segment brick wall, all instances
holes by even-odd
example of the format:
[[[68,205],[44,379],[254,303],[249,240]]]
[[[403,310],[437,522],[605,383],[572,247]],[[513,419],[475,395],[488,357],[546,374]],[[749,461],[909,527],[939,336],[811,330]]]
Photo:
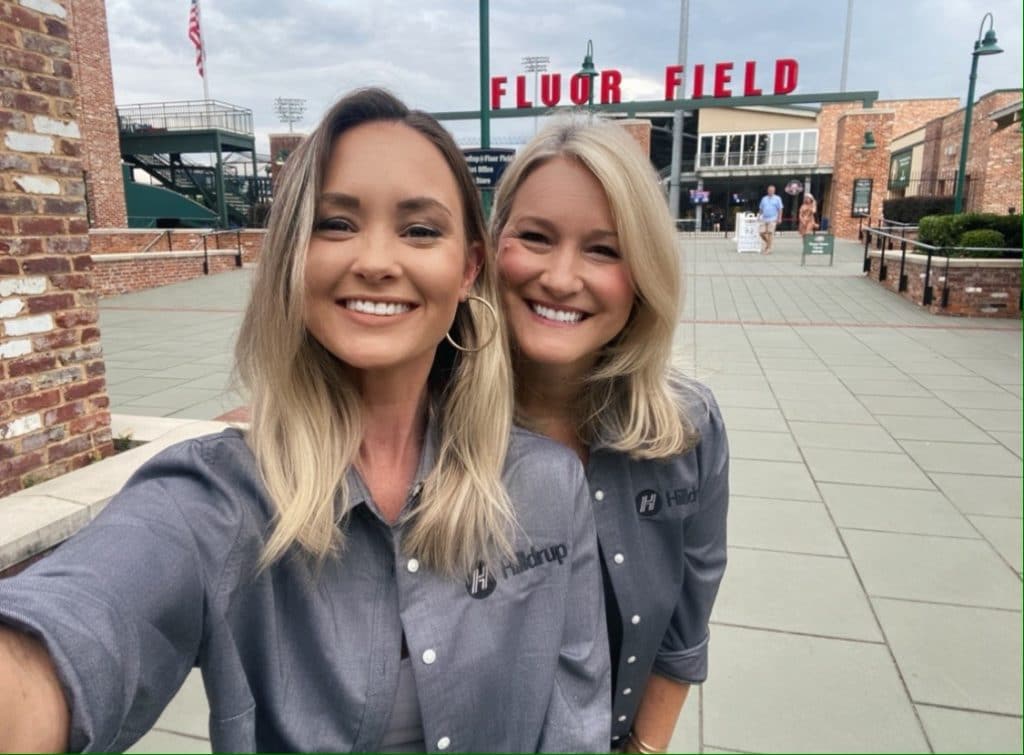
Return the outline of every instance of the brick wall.
[[[237,232],[227,231],[210,233],[194,230],[155,231],[151,230],[93,230],[89,232],[90,250],[94,264],[93,275],[95,288],[101,296],[125,293],[193,279],[208,274],[204,269],[203,240],[205,236],[208,254],[207,263],[209,274],[237,268],[237,250],[241,247],[243,264],[256,264],[266,233],[265,229],[248,229]],[[127,254],[133,259],[123,259]]]
[[[889,167],[889,145],[893,137],[893,125],[895,121],[895,112],[874,108],[844,114],[839,118],[836,130],[835,165],[828,206],[831,232],[839,238],[856,239],[861,220],[851,216],[854,180],[860,178],[872,178],[871,207],[869,217],[877,219],[881,215],[883,202],[885,198]],[[864,149],[865,132],[869,130],[873,132],[877,146],[873,149]]]
[[[953,260],[950,267],[946,269],[946,258],[933,257],[932,266],[928,279],[933,295],[932,303],[926,308],[934,314],[996,318],[1020,318],[1021,270],[1019,261],[1000,263],[985,260],[974,263],[963,260]],[[904,267],[904,274],[907,280],[907,287],[901,296],[923,307],[926,270],[926,262],[922,255],[908,255]],[[885,263],[885,274],[880,281],[879,270],[881,259],[879,253],[873,250],[870,260],[869,278],[894,292],[898,291],[900,272],[900,251],[886,252]],[[947,291],[946,306],[942,306],[944,290]]]
[[[283,134],[269,134],[271,177],[272,187],[276,185],[277,176],[288,156],[300,143],[306,136],[302,134],[287,133]]]
[[[81,132],[76,115],[68,4],[51,0],[26,4],[0,3],[0,220],[0,496],[113,453],[95,293],[90,272],[85,195],[81,156]]]
[[[625,129],[637,142],[640,147],[642,153],[646,156],[650,156],[651,144],[651,137],[652,125],[650,120],[642,119],[624,119],[613,121],[618,125]]]
[[[933,119],[942,116],[959,107],[959,100],[955,98],[933,98],[935,99],[879,100],[875,102],[874,109],[888,111],[893,114],[893,137],[898,137],[923,126]],[[819,165],[836,165],[837,128],[840,117],[851,112],[858,112],[861,108],[859,104],[851,103],[827,103],[822,105],[817,120],[817,126],[819,130]]]
[[[86,174],[90,226],[99,227],[123,227],[127,225],[119,141],[104,0],[68,0],[69,24],[74,28],[74,34],[69,35],[74,66],[78,123],[82,133],[83,163]]]

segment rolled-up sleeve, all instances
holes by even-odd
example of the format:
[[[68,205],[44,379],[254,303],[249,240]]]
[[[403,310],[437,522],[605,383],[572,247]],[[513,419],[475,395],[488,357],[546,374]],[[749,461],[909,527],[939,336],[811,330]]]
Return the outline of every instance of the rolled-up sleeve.
[[[696,450],[700,474],[700,507],[688,520],[684,529],[684,556],[682,589],[668,628],[656,657],[654,669],[658,674],[681,683],[699,683],[706,679],[708,671],[709,620],[726,565],[726,522],[729,493],[729,453],[726,433],[719,407],[709,389],[706,394],[707,414],[699,429],[701,439]]]
[[[596,532],[588,488],[583,472],[579,467],[575,487],[571,570],[565,598],[566,608],[562,642],[551,700],[539,743],[539,752],[607,752],[610,735],[610,664]]]
[[[21,575],[0,582],[0,620],[42,639],[55,663],[72,713],[69,747],[72,751],[122,751],[150,728],[194,664],[203,635],[204,578],[192,530],[174,499],[198,483],[192,457],[199,456],[185,448],[166,453],[145,465],[93,523]]]

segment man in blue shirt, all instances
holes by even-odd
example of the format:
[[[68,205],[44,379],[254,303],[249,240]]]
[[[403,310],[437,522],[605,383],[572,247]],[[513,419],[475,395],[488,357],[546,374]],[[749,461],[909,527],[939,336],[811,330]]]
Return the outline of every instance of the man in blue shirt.
[[[771,254],[773,237],[777,223],[781,221],[783,206],[781,198],[776,195],[774,185],[768,185],[765,196],[760,200],[759,211],[759,218],[761,223],[760,234],[763,241],[762,254]]]

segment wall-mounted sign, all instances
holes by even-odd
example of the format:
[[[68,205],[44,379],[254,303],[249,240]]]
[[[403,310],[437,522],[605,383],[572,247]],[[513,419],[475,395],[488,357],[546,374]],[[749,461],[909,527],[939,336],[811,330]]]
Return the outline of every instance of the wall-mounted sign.
[[[787,194],[794,196],[802,193],[804,189],[802,182],[793,178],[785,185],[784,190]]]
[[[890,183],[896,185],[905,185],[909,183],[912,163],[912,151],[906,151],[901,153],[895,154],[891,157],[890,166]]]
[[[512,160],[515,154],[515,150],[506,148],[495,148],[491,149],[469,149],[463,150],[468,166],[478,189],[495,189],[498,182],[505,168]]]
[[[710,196],[710,190],[690,189],[689,192],[690,199],[693,204],[705,204],[709,202]]]
[[[871,207],[872,184],[873,182],[871,178],[855,178],[853,185],[851,217],[862,217],[869,216]]]
[[[615,104],[621,102],[622,73],[616,69],[605,69],[593,76],[595,90],[591,98],[592,77],[577,74],[563,78],[561,73],[541,73],[538,82],[537,107],[554,107],[563,103],[563,94],[572,105],[582,106],[593,100],[601,104]],[[758,85],[757,61],[746,61],[743,65],[742,93],[739,87],[739,81],[733,82],[735,64],[731,62],[714,63],[709,72],[704,64],[694,64],[688,78],[692,100],[705,97],[724,98],[735,96],[761,96],[764,92]],[[797,87],[799,64],[795,59],[783,58],[775,61],[772,94],[781,95],[792,93]],[[682,65],[669,65],[664,70],[664,100],[669,101],[679,98],[684,69]],[[502,98],[508,93],[508,76],[496,76],[491,79],[491,109],[502,109]],[[536,106],[527,97],[527,76],[523,74],[515,76],[515,109],[530,108]]]

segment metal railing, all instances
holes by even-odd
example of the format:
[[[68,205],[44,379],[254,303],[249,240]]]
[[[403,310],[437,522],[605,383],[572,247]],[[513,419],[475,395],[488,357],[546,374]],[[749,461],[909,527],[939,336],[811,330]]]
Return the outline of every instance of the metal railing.
[[[249,136],[254,135],[252,110],[213,100],[199,100],[128,105],[117,107],[118,124],[120,133],[145,135],[157,133],[219,129],[228,132]]]
[[[953,252],[983,251],[989,253],[999,253],[995,258],[1012,259],[1021,259],[1024,250],[1011,248],[953,247],[939,247],[908,238],[906,233],[917,230],[917,226],[889,221],[883,227],[872,227],[870,223],[860,230],[864,244],[863,272],[867,274],[871,272],[870,259],[872,240],[879,252],[878,280],[883,283],[888,279],[887,251],[893,251],[895,245],[899,244],[900,266],[897,282],[897,291],[901,293],[908,289],[908,279],[905,271],[908,246],[912,253],[927,255],[923,284],[922,305],[929,306],[934,302],[934,288],[932,284],[933,256],[945,257],[944,272],[942,278],[943,285],[939,306],[944,309],[949,304],[949,270]]]
[[[700,153],[697,160],[700,168],[758,167],[763,168],[811,165],[817,163],[817,148],[804,150],[760,150],[723,154],[717,152],[713,153]]]

